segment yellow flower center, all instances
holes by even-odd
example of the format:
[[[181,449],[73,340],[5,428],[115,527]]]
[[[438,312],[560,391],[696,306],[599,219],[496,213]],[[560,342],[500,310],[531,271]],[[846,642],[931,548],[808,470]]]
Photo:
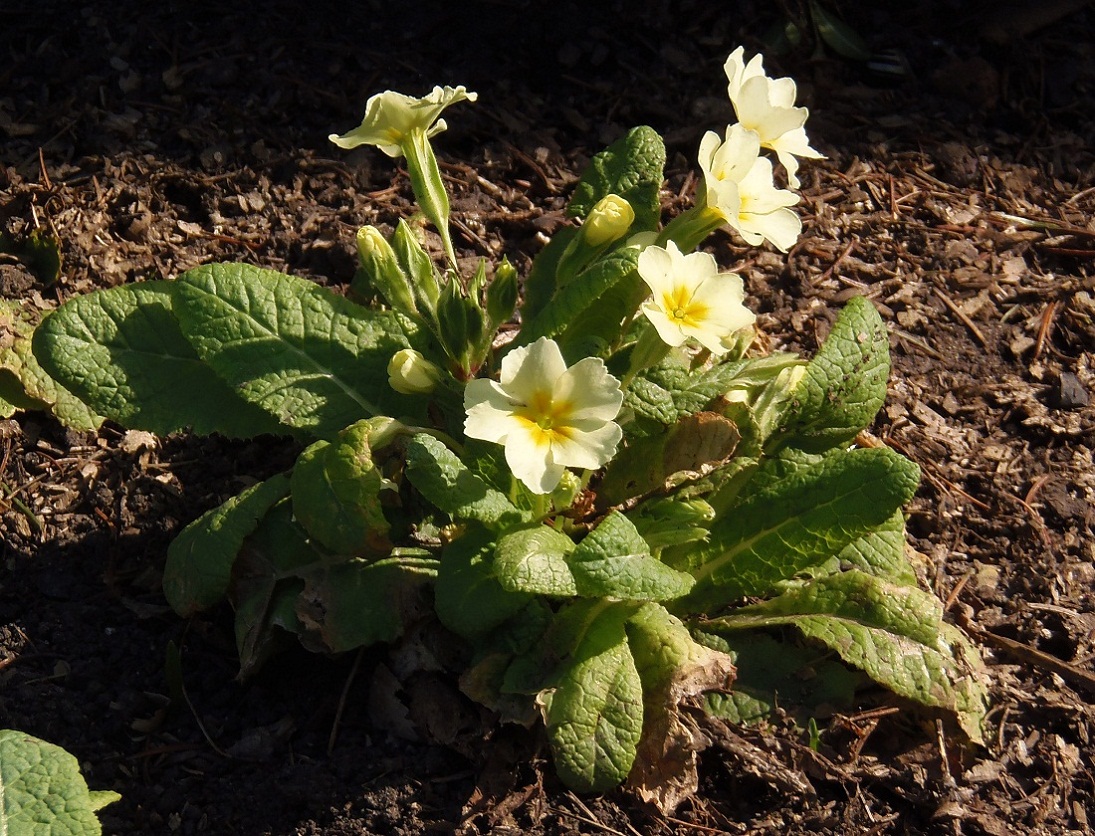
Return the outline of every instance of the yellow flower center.
[[[694,302],[689,288],[678,284],[669,293],[663,294],[662,308],[670,318],[680,327],[696,327],[708,317],[709,309],[707,305]]]
[[[571,437],[571,428],[567,426],[567,421],[573,410],[573,405],[568,401],[554,401],[550,392],[541,390],[535,393],[527,404],[515,410],[514,416],[526,425],[539,446],[550,446],[554,440],[563,440]]]

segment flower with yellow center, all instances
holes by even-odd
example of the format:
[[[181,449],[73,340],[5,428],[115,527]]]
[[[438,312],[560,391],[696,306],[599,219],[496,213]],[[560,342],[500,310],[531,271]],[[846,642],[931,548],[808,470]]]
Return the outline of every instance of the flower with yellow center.
[[[756,55],[746,64],[744,60],[744,49],[740,46],[728,57],[724,67],[728,80],[728,93],[741,126],[759,135],[761,146],[772,149],[787,172],[788,184],[793,188],[799,188],[800,183],[797,177],[798,157],[820,159],[824,156],[810,147],[804,126],[809,111],[803,107],[793,107],[797,92],[795,82],[789,78],[771,79],[764,73],[762,55]]]
[[[392,91],[387,91],[374,95],[368,99],[364,118],[360,126],[341,136],[333,134],[328,139],[343,148],[351,149],[364,144],[376,146],[390,157],[396,158],[406,154],[405,145],[413,130],[423,131],[429,138],[447,129],[445,120],[438,118],[443,110],[456,102],[477,100],[477,93],[468,91],[462,85],[455,88],[436,86],[426,97],[416,98]]]
[[[624,400],[619,381],[610,374],[600,358],[585,358],[568,368],[557,343],[546,337],[512,351],[502,360],[500,380],[477,379],[468,382],[463,401],[466,410],[465,433],[470,437],[505,445],[505,456],[512,473],[534,494],[549,494],[559,483],[566,467],[596,469],[607,463],[615,454],[623,432],[614,421]]]
[[[760,155],[760,136],[739,124],[728,126],[724,141],[713,130],[705,133],[699,148],[699,163],[705,178],[705,202],[707,208],[717,213],[751,245],[759,245],[765,238],[784,253],[796,242],[801,230],[801,221],[789,207],[798,203],[799,197],[790,191],[778,189],[774,186],[771,162]]]
[[[643,250],[637,261],[639,275],[652,291],[652,297],[640,307],[663,341],[670,346],[679,346],[689,337],[694,338],[714,354],[723,354],[727,349],[726,339],[735,332],[752,324],[756,316],[744,306],[744,287],[741,277],[733,273],[720,274],[714,256],[705,252],[696,252],[685,256],[671,240],[665,248],[650,246]]]

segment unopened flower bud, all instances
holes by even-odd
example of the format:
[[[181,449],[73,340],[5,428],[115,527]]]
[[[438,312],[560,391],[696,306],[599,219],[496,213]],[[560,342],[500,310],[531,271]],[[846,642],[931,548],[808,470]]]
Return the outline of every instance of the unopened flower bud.
[[[492,282],[488,285],[486,293],[486,306],[488,316],[494,328],[512,318],[518,298],[518,284],[517,271],[507,259],[503,258],[502,262],[497,267]]]
[[[439,367],[427,359],[419,352],[413,349],[404,349],[397,352],[388,364],[389,384],[398,392],[409,395],[426,394],[434,390],[441,378],[441,371]]]
[[[359,229],[356,238],[360,266],[371,287],[380,292],[393,309],[412,317],[418,317],[414,296],[407,276],[397,261],[396,255],[392,247],[379,230],[372,226],[366,226]]]
[[[587,244],[593,247],[599,247],[617,240],[627,233],[635,219],[635,213],[628,201],[614,194],[609,194],[603,198],[593,207],[583,225],[584,236]]]

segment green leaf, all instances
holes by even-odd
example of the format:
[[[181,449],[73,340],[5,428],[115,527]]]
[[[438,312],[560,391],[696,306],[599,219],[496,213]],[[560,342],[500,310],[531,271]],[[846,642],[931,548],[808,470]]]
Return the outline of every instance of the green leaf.
[[[650,127],[640,126],[630,130],[628,134],[594,157],[578,184],[566,212],[572,217],[585,217],[600,200],[610,194],[615,194],[629,201],[636,215],[633,230],[655,230],[660,219],[659,193],[666,157],[664,144],[659,134]]]
[[[831,652],[778,640],[765,634],[750,631],[717,636],[698,634],[698,640],[729,653],[737,669],[737,675],[731,693],[708,693],[705,698],[707,712],[739,724],[751,724],[770,718],[777,709],[790,714],[799,725],[805,726],[810,718],[820,718],[852,708],[856,687],[865,681],[863,675],[830,658]]]
[[[577,594],[577,585],[566,558],[574,549],[574,544],[569,537],[552,528],[539,524],[534,526],[515,530],[504,535],[498,542],[496,549],[493,570],[503,588],[508,590],[558,596],[573,596]]]
[[[429,611],[429,604],[423,592],[427,585],[431,585],[438,573],[438,560],[421,556],[394,556],[371,563],[356,559],[330,566],[318,567],[305,573],[305,585],[296,603],[296,613],[305,630],[301,639],[307,648],[318,651],[341,652],[399,638],[408,624],[425,616]]]
[[[942,621],[942,604],[935,596],[907,586],[898,585],[855,570],[810,581],[764,603],[741,608],[731,615],[705,623],[702,630],[716,632],[790,626],[837,653],[847,663],[864,671],[869,677],[903,697],[954,713],[965,732],[976,742],[982,742],[982,724],[986,713],[987,695],[983,675],[979,672],[976,653],[961,635]]]
[[[368,310],[309,281],[244,264],[214,264],[192,269],[178,278],[174,289],[175,311],[183,332],[205,362],[247,399],[277,417],[282,423],[307,430],[320,438],[329,438],[356,420],[385,414],[387,405],[407,405],[388,385],[386,367],[394,353],[409,346],[398,317],[393,312]]]
[[[567,787],[584,792],[607,791],[627,778],[635,758],[643,724],[643,701],[642,684],[629,648],[619,612],[613,609],[603,610],[591,623],[570,658],[556,671],[550,686],[536,697],[544,718],[557,772]]]
[[[130,428],[165,434],[189,427],[198,434],[219,433],[236,438],[286,431],[267,414],[241,399],[234,390],[201,360],[184,337],[174,314],[174,283],[153,281],[98,291],[71,300],[42,321],[33,338],[33,353],[47,373],[96,412]]]
[[[528,516],[513,505],[508,498],[470,470],[459,458],[440,441],[425,433],[420,433],[408,439],[406,451],[406,474],[411,483],[435,506],[455,518],[477,520],[493,530],[503,530],[528,520]]]
[[[765,485],[764,473],[781,466],[780,459],[760,467],[759,488],[750,483],[744,499],[732,507],[711,526],[708,542],[664,553],[664,560],[680,569],[688,566],[698,582],[692,594],[681,602],[682,607],[700,609],[751,595],[767,595],[780,583],[812,567],[818,566],[872,529],[887,522],[898,508],[912,497],[918,484],[919,470],[916,465],[887,448],[836,451],[807,465],[802,465]]]
[[[252,486],[206,513],[185,528],[169,546],[163,577],[163,589],[168,602],[177,613],[186,617],[216,604],[226,595],[231,581],[233,564],[247,537],[252,534],[272,507],[291,492],[288,474],[280,474]]]
[[[859,432],[870,425],[885,399],[890,364],[888,335],[884,323],[870,301],[863,297],[854,297],[847,303],[817,354],[806,368],[805,375],[794,391],[791,404],[776,435],[768,444],[769,451],[784,443],[815,452],[850,443]]]
[[[568,559],[578,595],[585,597],[609,597],[632,600],[659,601],[680,597],[691,589],[695,580],[688,574],[674,570],[652,556],[648,546],[630,520],[615,510],[602,520],[578,545]]]
[[[294,515],[316,540],[334,552],[347,555],[377,554],[390,552],[391,544],[387,537],[390,526],[384,514],[380,499],[381,491],[394,487],[383,475],[373,458],[373,443],[383,445],[401,425],[387,418],[375,418],[357,422],[339,433],[334,442],[319,441],[302,453],[293,469],[291,481]]]
[[[16,730],[0,729],[0,834],[15,836],[99,836],[103,829],[94,812],[122,797],[110,791],[90,792],[80,770],[77,759],[60,747]]]
[[[906,557],[906,531],[904,514],[897,510],[890,519],[845,547],[836,557],[838,565],[852,567],[902,585],[915,586],[917,581],[916,572]]]
[[[509,346],[526,345],[541,337],[555,337],[561,334],[585,311],[616,284],[635,272],[638,255],[638,249],[626,248],[611,253],[595,262],[554,295],[550,302],[532,319],[526,321],[517,338]]]
[[[821,3],[811,0],[809,7],[814,24],[822,40],[838,54],[848,59],[865,62],[871,59],[871,51],[859,33],[828,10]]]
[[[503,588],[494,574],[492,566],[495,543],[492,534],[483,529],[475,528],[447,545],[442,553],[435,592],[435,606],[438,617],[446,627],[465,637],[481,637],[502,624],[525,607],[532,597],[529,593],[513,591]]]
[[[524,282],[521,318],[523,322],[529,322],[536,318],[555,294],[557,286],[557,270],[561,257],[578,234],[577,227],[562,227],[555,234],[542,251],[537,254],[530,271]]]
[[[62,256],[58,237],[42,228],[37,228],[24,235],[13,235],[0,230],[0,253],[14,256],[25,265],[45,287],[51,285],[59,278],[62,265]]]

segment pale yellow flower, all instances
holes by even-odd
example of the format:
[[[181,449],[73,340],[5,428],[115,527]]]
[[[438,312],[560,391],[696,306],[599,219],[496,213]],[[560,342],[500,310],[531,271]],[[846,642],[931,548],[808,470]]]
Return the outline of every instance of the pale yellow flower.
[[[470,437],[505,445],[505,456],[512,473],[535,494],[548,494],[559,484],[566,467],[598,469],[615,455],[623,431],[614,421],[624,400],[619,381],[610,374],[600,358],[585,358],[568,368],[557,343],[546,337],[512,351],[502,361],[499,382],[479,378],[468,383],[463,401],[467,414],[464,431]]]
[[[331,141],[343,148],[349,149],[365,144],[376,146],[388,156],[395,158],[405,154],[404,142],[414,129],[424,131],[426,136],[431,137],[445,130],[447,126],[444,120],[438,118],[443,110],[450,105],[464,100],[475,102],[478,93],[467,91],[463,85],[456,87],[435,87],[431,93],[421,98],[416,98],[392,91],[386,91],[368,98],[364,119],[359,127],[341,136],[333,134],[328,137]]]
[[[735,332],[755,322],[755,315],[744,306],[744,287],[741,277],[733,273],[720,274],[714,256],[705,252],[695,252],[685,256],[671,240],[665,249],[657,246],[647,247],[640,255],[637,263],[639,275],[652,291],[652,297],[640,307],[663,341],[670,346],[679,346],[689,337],[694,338],[714,354],[722,354],[727,350],[726,339]]]
[[[728,58],[724,66],[728,81],[728,93],[740,124],[759,136],[761,146],[772,149],[786,170],[789,184],[792,188],[799,188],[800,184],[797,175],[799,157],[819,159],[824,157],[810,146],[804,127],[808,114],[807,108],[793,106],[797,93],[795,82],[789,78],[771,79],[764,73],[762,56],[758,54],[746,64],[744,60],[744,49],[740,46]]]
[[[760,136],[736,123],[727,128],[724,142],[714,131],[707,132],[700,143],[699,162],[704,175],[706,206],[715,211],[750,244],[757,245],[766,239],[785,253],[796,241],[801,231],[801,221],[789,207],[799,202],[799,196],[789,191],[775,188],[771,162],[760,155]]]

